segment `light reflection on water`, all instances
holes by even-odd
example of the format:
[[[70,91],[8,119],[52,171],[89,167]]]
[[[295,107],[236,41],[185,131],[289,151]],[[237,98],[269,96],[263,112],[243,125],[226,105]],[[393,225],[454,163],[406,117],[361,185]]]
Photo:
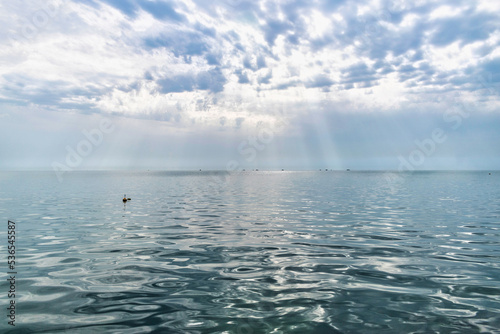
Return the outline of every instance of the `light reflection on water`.
[[[0,186],[0,216],[18,222],[19,250],[18,313],[16,330],[34,333],[113,333],[252,333],[467,332],[494,331],[500,327],[500,177],[482,172],[449,172],[398,174],[374,172],[251,172],[230,174],[218,172],[69,172],[61,185],[52,173],[4,173]],[[120,198],[125,192],[132,200],[124,205]],[[3,279],[0,288],[6,292],[7,285]]]

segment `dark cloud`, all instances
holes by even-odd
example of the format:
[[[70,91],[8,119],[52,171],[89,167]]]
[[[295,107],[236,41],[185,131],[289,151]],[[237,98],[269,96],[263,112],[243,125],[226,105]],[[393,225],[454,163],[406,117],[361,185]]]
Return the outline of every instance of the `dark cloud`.
[[[238,70],[236,70],[235,73],[238,77],[238,83],[245,84],[251,83],[246,72],[240,69]]]
[[[216,29],[209,27],[203,25],[199,23],[196,23],[194,26],[195,29],[204,35],[207,36],[214,38],[217,36],[217,32]]]
[[[226,78],[219,68],[215,68],[208,71],[201,72],[197,76],[197,84],[198,89],[204,90],[208,90],[214,93],[217,93],[222,91],[227,80]]]
[[[412,29],[407,30],[400,34],[388,34],[386,37],[390,43],[390,45],[388,49],[392,52],[394,56],[399,56],[404,54],[411,50],[417,51],[416,55],[421,54],[419,51],[425,39],[423,25],[418,24]],[[377,45],[379,49],[382,49],[382,45]],[[388,53],[384,53],[384,57],[385,55]]]
[[[231,10],[236,10],[235,14],[236,13],[244,15],[247,15],[251,13],[259,11],[259,5],[258,1],[250,0],[221,0],[223,1],[213,2],[213,6],[219,5]],[[206,3],[210,3],[210,1],[200,0],[195,0],[196,3],[200,3],[202,2]]]
[[[384,76],[395,71],[395,68],[388,62],[384,60],[378,59],[373,65],[372,67],[373,69],[377,74],[377,75]]]
[[[268,73],[258,78],[258,83],[261,84],[269,84],[272,77],[272,71],[270,70],[269,69]]]
[[[410,28],[406,28],[399,30],[391,30],[381,24],[379,20],[365,24],[357,25],[362,30],[352,33],[352,38],[362,43],[357,48],[360,53],[368,56],[372,59],[384,59],[390,53],[395,57],[402,55],[413,49],[417,54],[425,40],[425,26],[422,21]]]
[[[175,76],[158,80],[157,83],[161,88],[160,91],[163,93],[175,93],[188,91],[192,91],[196,89],[196,82],[192,75],[179,75]]]
[[[156,18],[160,20],[185,21],[185,17],[177,12],[169,3],[162,1],[138,1],[138,5],[143,9],[151,14]]]
[[[78,102],[73,103],[63,102],[64,100],[79,99],[83,96],[89,98],[98,98],[111,90],[111,87],[99,87],[89,84],[77,87],[70,82],[62,80],[42,80],[25,75],[13,74],[3,75],[3,79],[8,83],[0,87],[0,95],[8,96],[10,101],[12,101],[16,104],[23,105],[35,104],[43,106],[54,107],[58,107],[66,110],[71,103],[71,109],[85,109],[90,107],[90,104]]]
[[[257,57],[253,57],[249,55],[246,55],[243,59],[243,65],[245,69],[250,69],[248,70],[256,71],[263,68],[266,68],[267,64],[266,63],[265,57],[262,55],[258,55]]]
[[[138,7],[136,3],[136,1],[130,0],[104,0],[103,2],[114,7],[122,12],[127,15],[132,17],[135,16],[138,9]]]
[[[221,56],[217,54],[211,53],[207,53],[205,56],[205,58],[207,62],[207,64],[212,65],[219,65],[221,64],[220,61]]]
[[[273,46],[276,39],[279,35],[284,34],[289,30],[293,30],[293,26],[291,23],[287,22],[280,21],[274,20],[269,20],[263,28],[264,35],[267,42],[269,46]]]
[[[464,80],[464,88],[470,91],[483,91],[487,95],[500,96],[500,57],[487,60],[482,62],[477,66],[471,66],[464,73],[460,73]]]
[[[305,87],[308,88],[318,88],[329,87],[334,84],[334,81],[330,79],[327,75],[322,74],[316,76],[310,81],[305,83]]]
[[[205,40],[204,36],[196,32],[189,32],[177,31],[167,35],[162,35],[151,38],[146,38],[144,41],[145,46],[150,49],[159,48],[165,48],[172,52],[176,57],[183,56],[187,56],[202,55],[210,49],[210,44]]]
[[[266,63],[265,57],[261,55],[260,54],[257,58],[257,64],[256,62],[257,68],[257,69],[261,69],[266,67],[267,66]]]
[[[479,58],[483,58],[487,56],[491,53],[496,49],[497,45],[492,44],[494,45],[483,44],[475,50],[475,55]]]
[[[201,72],[195,75],[191,74],[183,74],[157,80],[157,83],[160,87],[160,92],[165,94],[172,93],[187,92],[197,90],[206,90],[215,93],[222,91],[224,86],[227,81],[220,69],[216,68],[211,70]]]
[[[291,33],[287,35],[287,38],[286,38],[289,43],[293,45],[298,45],[300,41],[299,38],[299,34],[293,33]]]
[[[420,74],[417,68],[416,68],[411,64],[401,65],[397,70],[397,71],[399,75],[399,80],[400,82],[404,82],[418,77]]]
[[[345,0],[322,0],[320,1],[319,2],[319,6],[323,12],[331,13],[334,12],[342,5],[347,1]]]
[[[484,73],[484,77],[488,80],[494,83],[499,83],[500,81],[500,57],[491,60],[489,60],[481,64],[479,68],[480,72]]]
[[[346,84],[350,84],[375,81],[378,79],[376,74],[374,70],[370,68],[364,63],[359,63],[352,65],[344,70],[342,76],[342,83]]]
[[[295,87],[302,84],[299,80],[295,79],[292,79],[285,82],[278,84],[271,89],[280,90],[285,90],[292,87]]]
[[[239,43],[235,43],[234,46],[235,49],[240,51],[242,52],[246,52],[246,50],[244,46],[241,43],[237,42]]]
[[[398,70],[399,73],[408,73],[413,72],[417,70],[412,64],[408,64],[406,65],[400,66]]]
[[[460,41],[464,44],[468,44],[477,41],[487,39],[494,30],[499,28],[498,21],[498,17],[488,13],[480,12],[476,12],[472,9],[465,12],[459,17],[454,17],[438,20],[432,24],[435,30],[430,42],[438,46],[446,46],[456,41]]]
[[[120,11],[126,15],[130,17],[135,17],[137,12],[138,8],[136,1],[132,0],[73,0],[74,2],[89,5],[95,8],[99,8],[102,4],[106,4],[111,6]]]
[[[185,17],[177,12],[170,3],[170,2],[158,0],[154,1],[148,0],[81,0],[73,0],[76,2],[80,2],[95,6],[101,3],[107,4],[117,9],[129,17],[136,17],[137,13],[141,9],[149,13],[159,20],[170,20],[179,22],[185,20]]]
[[[251,62],[251,58],[249,56],[245,56],[245,58],[243,60],[243,65],[246,69],[250,69],[253,70],[254,68],[253,64]]]
[[[410,61],[414,62],[418,62],[419,61],[424,60],[424,51],[423,53],[422,49],[418,49],[420,50],[416,50],[414,55],[412,57],[411,55]]]

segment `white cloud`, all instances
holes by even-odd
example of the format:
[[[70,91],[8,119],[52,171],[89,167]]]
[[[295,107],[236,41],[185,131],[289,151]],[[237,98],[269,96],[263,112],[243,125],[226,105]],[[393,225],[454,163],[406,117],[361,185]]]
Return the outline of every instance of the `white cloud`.
[[[17,105],[58,111],[62,114],[74,111],[160,120],[169,126],[169,130],[247,133],[265,124],[294,124],[294,133],[300,133],[298,123],[307,120],[311,112],[374,113],[404,112],[422,107],[439,111],[443,104],[434,103],[437,94],[446,97],[460,95],[479,110],[495,110],[499,94],[480,95],[473,92],[480,89],[471,82],[486,72],[491,73],[491,87],[499,83],[495,62],[500,56],[500,11],[495,1],[482,1],[466,6],[450,3],[441,7],[429,1],[400,1],[388,6],[382,1],[348,2],[329,7],[318,2],[260,1],[210,2],[194,1],[157,2],[157,13],[140,0],[125,3],[91,0],[33,2],[27,11],[28,2],[2,3],[0,25],[8,34],[0,38],[5,45],[0,51],[0,102],[7,106]],[[337,150],[336,146],[324,144],[325,149]],[[45,11],[47,20],[40,19]]]
[[[306,9],[302,8],[297,21],[289,21],[290,9],[285,10],[280,4],[259,2],[261,6],[247,12],[235,13],[234,8],[225,8],[219,4],[214,13],[206,11],[194,2],[176,8],[188,21],[178,21],[158,18],[149,11],[138,8],[134,17],[116,7],[100,3],[89,5],[80,2],[55,2],[57,10],[51,11],[58,14],[35,33],[33,37],[2,51],[1,57],[9,62],[9,66],[0,67],[0,74],[5,78],[11,76],[24,77],[24,84],[31,79],[39,84],[60,81],[66,89],[92,87],[92,94],[85,96],[67,96],[67,92],[61,92],[61,102],[85,101],[104,111],[119,110],[124,113],[141,113],[140,106],[145,104],[153,112],[148,99],[162,99],[158,85],[144,83],[144,74],[151,73],[153,81],[180,76],[197,76],[212,69],[219,63],[219,73],[225,77],[224,97],[228,98],[231,85],[250,96],[260,90],[287,86],[304,85],[316,90],[313,81],[323,77],[323,85],[331,80],[332,89],[337,95],[344,88],[364,89],[356,88],[380,84],[374,80],[353,82],[348,86],[343,86],[342,77],[354,65],[360,62],[373,66],[376,60],[365,53],[385,52],[391,54],[391,44],[376,40],[387,38],[389,43],[401,34],[422,34],[423,40],[416,40],[407,52],[393,59],[381,58],[390,66],[391,62],[408,62],[420,52],[436,71],[458,70],[477,65],[479,60],[474,54],[475,50],[488,45],[492,50],[491,57],[498,53],[498,32],[492,32],[488,40],[480,40],[464,47],[459,41],[441,46],[433,46],[428,40],[436,30],[431,25],[417,26],[425,20],[425,15],[412,13],[412,7],[403,2],[386,10],[381,3],[375,1],[360,4],[354,13],[347,7],[332,13],[323,12],[311,5]],[[413,5],[430,7],[427,19],[434,20],[457,17],[464,14],[465,8],[450,5],[433,8],[427,3]],[[138,100],[137,91],[122,88],[133,84],[141,87],[144,101],[137,104],[130,102]],[[22,14],[18,8],[12,5],[7,8],[17,20]],[[33,87],[27,84],[25,100],[29,101]],[[198,93],[206,98],[211,94],[210,90],[200,89]],[[1,24],[13,26],[4,13]],[[241,73],[240,84],[233,82],[236,72]],[[190,92],[179,93],[180,98],[191,99]],[[379,79],[386,83],[383,73],[378,70]],[[481,2],[481,10],[493,4]],[[19,23],[14,30],[22,30],[24,23]],[[290,35],[299,39],[291,44]],[[24,18],[33,21],[34,13]],[[276,10],[268,18],[266,12]],[[280,22],[270,25],[272,18]],[[395,20],[397,14],[402,16],[400,21]],[[392,66],[396,72],[401,66]],[[19,92],[18,98],[22,99],[23,92]],[[211,110],[221,110],[220,106]],[[7,98],[5,90],[2,95]]]

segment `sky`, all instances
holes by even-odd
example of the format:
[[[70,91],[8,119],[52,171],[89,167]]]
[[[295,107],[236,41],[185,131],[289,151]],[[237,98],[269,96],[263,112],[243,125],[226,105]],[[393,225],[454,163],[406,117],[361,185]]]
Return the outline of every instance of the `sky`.
[[[280,1],[236,0],[209,1],[201,0],[174,1],[158,0],[22,0],[0,2],[0,170],[41,169],[63,171],[86,169],[285,169],[289,170],[328,169],[406,170],[433,169],[500,169],[500,3],[496,0],[460,1],[402,1],[286,0]]]

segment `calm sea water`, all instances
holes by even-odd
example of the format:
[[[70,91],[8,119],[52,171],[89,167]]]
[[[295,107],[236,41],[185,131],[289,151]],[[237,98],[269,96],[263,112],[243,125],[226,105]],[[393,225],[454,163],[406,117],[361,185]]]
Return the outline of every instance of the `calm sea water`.
[[[52,172],[0,172],[0,202],[2,266],[0,292],[3,313],[0,331],[7,333],[388,333],[464,333],[497,332],[500,327],[500,172],[428,172],[406,173],[365,172],[245,172],[229,174],[222,172],[75,172],[65,174],[61,184]],[[6,227],[8,218],[17,224],[17,308],[15,332],[7,323]],[[123,193],[132,198],[125,206],[122,202]]]

